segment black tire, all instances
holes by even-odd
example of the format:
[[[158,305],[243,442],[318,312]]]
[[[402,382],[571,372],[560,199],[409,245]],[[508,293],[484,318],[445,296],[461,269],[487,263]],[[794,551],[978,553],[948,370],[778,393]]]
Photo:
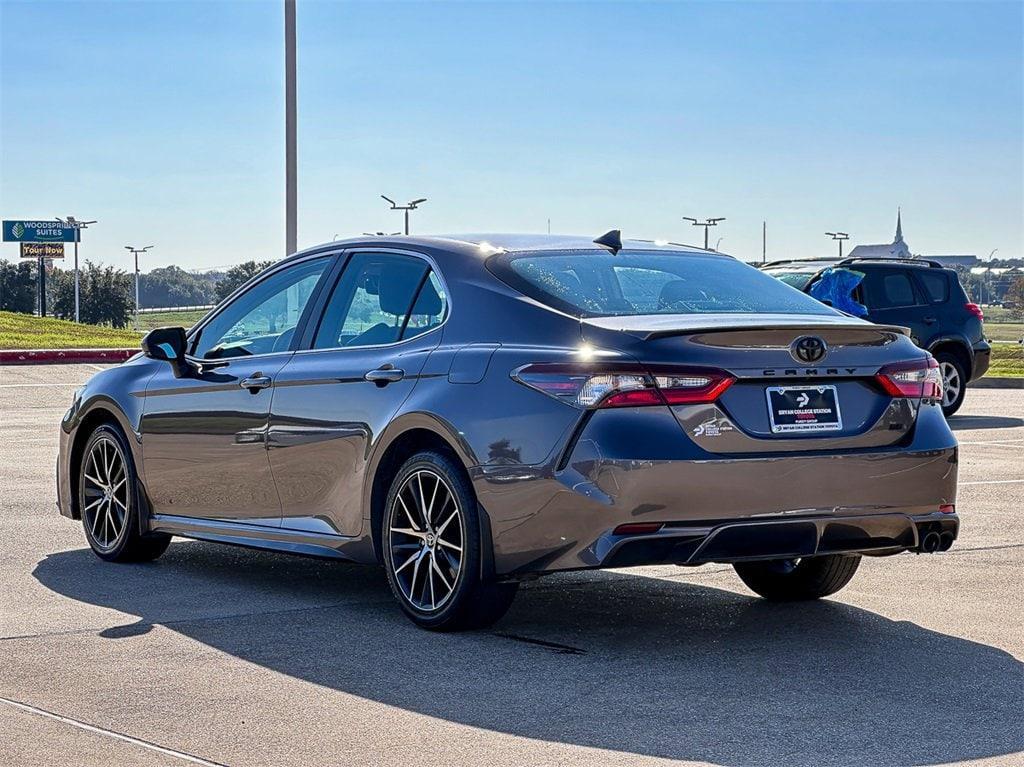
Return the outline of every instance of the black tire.
[[[836,593],[850,581],[857,570],[861,559],[861,555],[826,555],[796,560],[772,560],[734,563],[734,567],[739,577],[752,591],[771,601],[796,601],[817,599]]]
[[[509,609],[519,584],[485,579],[481,546],[480,516],[474,493],[460,466],[447,455],[431,450],[416,454],[406,461],[396,475],[389,491],[379,533],[386,573],[393,595],[407,616],[419,627],[437,631],[454,631],[484,628],[499,620]],[[418,496],[429,496],[433,519],[427,519],[415,505]],[[430,601],[434,600],[435,590],[447,593],[436,606],[426,604],[428,575]],[[446,492],[451,499],[441,508],[438,493],[444,498]],[[453,566],[455,548],[460,548],[458,567]],[[423,561],[426,575],[420,580],[418,573]],[[419,506],[427,506],[425,497]]]
[[[946,351],[936,353],[935,358],[939,365],[943,375],[944,383],[944,397],[942,407],[944,415],[948,418],[959,410],[965,397],[969,375],[962,359],[956,354]],[[946,393],[946,383],[951,375],[955,376],[958,388],[956,395],[947,402]]]
[[[142,507],[140,491],[132,454],[120,429],[106,424],[98,427],[90,436],[83,451],[77,484],[78,506],[87,540],[94,553],[103,560],[114,562],[140,562],[154,560],[166,550],[171,540],[171,535],[159,533],[140,534],[139,514]],[[116,488],[108,501],[101,500],[108,496],[96,489],[103,484]],[[114,467],[119,461],[122,469],[104,467],[99,457],[102,453]],[[96,509],[105,509],[101,515]]]

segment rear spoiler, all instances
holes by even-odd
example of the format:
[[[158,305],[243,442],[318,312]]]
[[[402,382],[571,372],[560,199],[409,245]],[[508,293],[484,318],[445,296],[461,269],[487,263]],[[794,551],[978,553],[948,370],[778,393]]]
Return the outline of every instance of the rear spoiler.
[[[883,325],[843,316],[813,318],[781,315],[640,315],[585,318],[581,320],[583,324],[606,330],[624,332],[646,340],[699,333],[751,330],[784,329],[809,334],[820,333],[836,329],[848,329],[886,331],[896,334],[910,336],[909,328],[893,325]]]

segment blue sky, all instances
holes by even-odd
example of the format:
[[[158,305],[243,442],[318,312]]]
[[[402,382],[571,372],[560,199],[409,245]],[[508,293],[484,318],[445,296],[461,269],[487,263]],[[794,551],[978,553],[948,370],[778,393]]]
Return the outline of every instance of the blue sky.
[[[702,236],[680,216],[724,216],[721,249],[745,257],[760,257],[762,220],[767,220],[770,259],[832,253],[825,230],[845,229],[856,243],[891,241],[897,205],[903,205],[904,234],[914,252],[1024,256],[1024,3],[1003,3],[455,3],[321,2],[298,0],[299,76],[299,247],[365,231],[398,230],[401,220],[378,196],[430,198],[413,219],[414,231],[545,231],[597,234],[617,226],[627,235],[698,242]],[[283,15],[281,2],[0,2],[0,215],[33,219],[67,213],[101,220],[84,238],[82,256],[127,267],[125,244],[155,245],[148,265],[216,266],[283,254]],[[16,257],[14,245],[3,245],[0,257]]]

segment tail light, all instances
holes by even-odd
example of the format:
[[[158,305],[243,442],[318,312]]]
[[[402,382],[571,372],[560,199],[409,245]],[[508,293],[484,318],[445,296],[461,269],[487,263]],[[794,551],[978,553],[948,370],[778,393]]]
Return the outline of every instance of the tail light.
[[[887,393],[894,397],[919,398],[929,402],[941,401],[943,394],[943,383],[938,364],[934,358],[930,356],[925,359],[911,362],[894,364],[882,368],[875,377],[878,382]]]
[[[706,403],[714,402],[736,380],[724,371],[660,366],[649,371],[634,367],[580,365],[572,364],[539,363],[525,366],[511,375],[517,381],[573,406],[583,408],[599,408]]]
[[[967,311],[975,316],[979,319],[984,320],[984,315],[983,311],[979,305],[975,303],[966,303],[964,307]]]

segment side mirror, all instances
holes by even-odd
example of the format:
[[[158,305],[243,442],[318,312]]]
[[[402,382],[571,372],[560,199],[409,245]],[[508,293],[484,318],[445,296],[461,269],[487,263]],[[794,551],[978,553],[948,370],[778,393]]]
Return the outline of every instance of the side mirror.
[[[185,377],[191,374],[193,369],[186,359],[187,340],[184,328],[180,327],[165,327],[153,329],[145,335],[141,342],[141,347],[145,356],[154,359],[168,361],[171,365],[177,378]]]

